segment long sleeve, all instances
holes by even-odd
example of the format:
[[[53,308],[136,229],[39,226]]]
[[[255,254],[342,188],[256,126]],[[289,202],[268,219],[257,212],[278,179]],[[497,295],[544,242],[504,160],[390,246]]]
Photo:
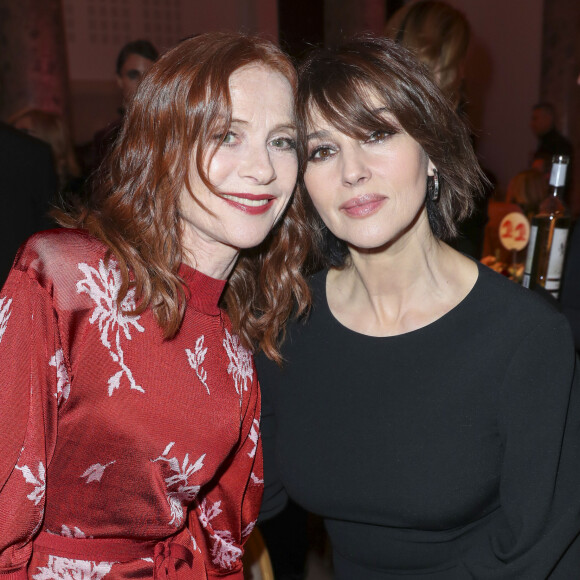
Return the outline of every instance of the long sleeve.
[[[262,407],[261,416],[261,433],[264,456],[264,494],[260,514],[260,522],[270,519],[283,510],[288,500],[288,496],[280,479],[277,468],[275,456],[276,440],[276,420],[272,392],[277,375],[281,374],[281,369],[272,361],[268,359],[261,353],[256,358],[256,363],[258,370],[258,376],[261,386]]]
[[[501,390],[499,427],[504,451],[500,485],[500,519],[486,545],[479,545],[466,556],[460,568],[459,578],[494,580],[516,578],[566,580],[577,577],[580,572],[580,405],[580,387],[570,331],[563,317],[556,315],[530,332],[518,347],[512,359]]]
[[[199,542],[204,542],[206,547],[202,551],[212,555],[206,566],[208,578],[221,577],[228,573],[235,578],[243,579],[242,561],[243,545],[255,526],[263,491],[262,446],[259,427],[260,419],[260,394],[254,368],[253,372],[254,380],[249,383],[247,392],[242,392],[241,426],[239,444],[230,461],[226,462],[207,491],[202,490],[196,510],[191,514],[190,523],[194,536],[199,537]],[[224,505],[239,506],[238,509],[223,510]],[[196,528],[200,529],[200,534],[195,533]],[[240,482],[247,482],[244,487]]]
[[[31,554],[31,542],[42,523],[45,501],[45,474],[55,444],[57,407],[59,390],[67,380],[59,337],[57,322],[48,293],[26,272],[18,271],[18,264],[12,271],[0,295],[0,379],[2,398],[0,409],[0,578],[27,578],[26,567]]]

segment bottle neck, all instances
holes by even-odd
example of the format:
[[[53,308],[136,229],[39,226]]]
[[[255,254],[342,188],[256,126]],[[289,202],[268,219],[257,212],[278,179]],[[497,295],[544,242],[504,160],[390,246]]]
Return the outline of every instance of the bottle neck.
[[[552,166],[549,183],[550,187],[563,189],[565,184],[568,165],[568,162],[554,162]]]
[[[560,186],[558,186],[550,185],[549,190],[549,197],[555,198],[559,198],[561,200],[563,199],[564,191],[564,187]]]

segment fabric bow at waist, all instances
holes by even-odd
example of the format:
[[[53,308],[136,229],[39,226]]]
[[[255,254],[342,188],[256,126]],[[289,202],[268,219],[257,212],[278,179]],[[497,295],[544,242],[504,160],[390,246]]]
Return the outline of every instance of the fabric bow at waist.
[[[170,540],[157,543],[154,550],[154,578],[161,580],[170,580],[177,579],[177,571],[175,567],[176,560],[181,560],[187,563],[188,567],[191,568],[193,563],[193,555],[191,551],[184,546]]]
[[[153,569],[155,580],[177,580],[190,579],[201,580],[206,578],[205,567],[201,561],[200,571],[195,572],[192,568],[194,561],[194,555],[189,548],[177,540],[186,538],[191,545],[191,538],[187,529],[162,541],[156,540],[143,541],[127,539],[115,539],[69,538],[58,535],[41,532],[34,542],[34,551],[40,553],[66,558],[93,561],[103,561],[119,563],[123,563],[142,558],[152,558],[154,562]],[[178,576],[177,561],[182,561],[187,565],[188,569]]]

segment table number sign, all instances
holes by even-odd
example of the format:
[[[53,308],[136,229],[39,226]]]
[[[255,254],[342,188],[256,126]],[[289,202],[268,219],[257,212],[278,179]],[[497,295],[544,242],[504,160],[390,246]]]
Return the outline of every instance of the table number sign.
[[[515,212],[511,212],[502,219],[499,229],[499,236],[502,246],[508,250],[520,251],[526,247],[528,243],[530,235],[530,223],[523,213]]]

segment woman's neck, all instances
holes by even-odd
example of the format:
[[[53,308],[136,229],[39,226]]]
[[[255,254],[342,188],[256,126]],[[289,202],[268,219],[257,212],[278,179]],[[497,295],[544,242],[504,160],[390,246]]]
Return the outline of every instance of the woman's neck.
[[[239,249],[212,240],[208,240],[199,235],[194,235],[185,227],[182,233],[182,244],[183,262],[204,274],[215,279],[223,280],[227,280],[235,265],[239,255]]]
[[[361,333],[377,336],[384,336],[402,334],[429,324],[457,305],[473,287],[477,278],[477,267],[475,263],[429,234],[425,236],[417,236],[402,240],[380,252],[363,252],[351,249],[349,263],[343,270],[330,271],[327,281],[328,303],[335,317],[346,326]]]

